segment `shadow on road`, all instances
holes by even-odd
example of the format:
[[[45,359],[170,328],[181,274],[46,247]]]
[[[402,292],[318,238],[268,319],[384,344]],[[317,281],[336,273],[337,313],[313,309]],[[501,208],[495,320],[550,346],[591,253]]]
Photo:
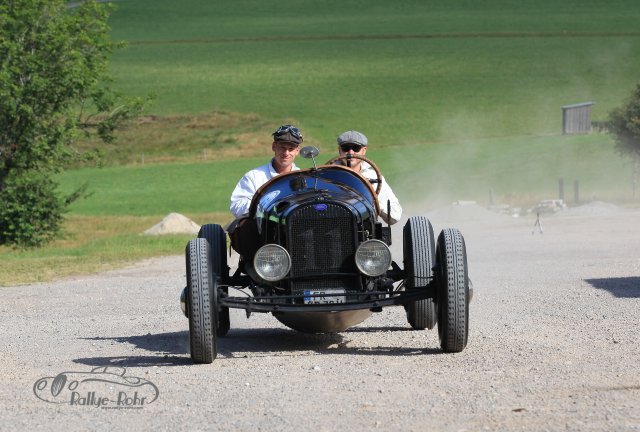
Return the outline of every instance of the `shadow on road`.
[[[403,332],[408,331],[408,332],[415,331],[410,327],[406,326],[402,327],[398,326],[392,327],[368,327],[362,326],[364,327],[353,327],[346,330],[345,329],[345,333],[367,333],[371,332],[374,333],[378,332],[395,331],[399,331]]]
[[[585,279],[585,281],[595,288],[605,290],[617,297],[622,298],[640,298],[640,277],[622,277],[620,278]]]
[[[257,356],[280,356],[303,355],[310,351],[319,354],[334,354],[396,356],[419,355],[441,353],[440,349],[421,349],[392,346],[357,346],[348,339],[348,334],[352,332],[376,331],[375,329],[359,328],[353,328],[340,333],[331,333],[309,334],[286,329],[270,329],[232,329],[227,337],[218,339],[218,353],[227,357],[244,357],[251,353]],[[388,331],[390,328],[381,328],[380,331]]]
[[[385,331],[406,331],[406,328],[366,328],[353,328],[342,333],[308,334],[286,329],[231,329],[226,337],[217,339],[218,358],[301,356],[311,353],[318,354],[365,355],[374,356],[406,356],[443,353],[440,349],[391,346],[356,346],[344,337],[350,333]],[[127,356],[89,357],[74,359],[75,363],[94,366],[148,367],[157,366],[182,366],[192,364],[190,357],[189,336],[187,331],[116,337],[103,337],[85,338],[86,340],[101,341],[111,341],[132,345],[136,348],[151,352],[152,354]]]
[[[138,335],[117,337],[102,337],[84,338],[85,340],[102,341],[111,341],[126,344],[131,344],[137,348],[154,353],[149,355],[114,356],[106,357],[92,357],[75,359],[74,362],[93,366],[108,366],[137,367],[162,366],[177,366],[190,364],[192,363],[189,357],[189,350],[188,333],[183,331],[166,333]]]
[[[165,366],[183,366],[193,364],[189,356],[188,355],[179,357],[166,355],[156,356],[151,355],[143,356],[134,356],[96,357],[80,358],[72,360],[75,363],[92,366],[107,366],[130,367],[142,367]]]

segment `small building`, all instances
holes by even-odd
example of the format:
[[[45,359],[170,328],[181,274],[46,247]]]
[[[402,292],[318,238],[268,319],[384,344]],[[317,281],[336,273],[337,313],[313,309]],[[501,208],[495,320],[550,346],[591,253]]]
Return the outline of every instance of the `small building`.
[[[592,132],[591,115],[591,109],[594,103],[591,102],[582,103],[562,106],[563,130],[563,134],[586,134]]]

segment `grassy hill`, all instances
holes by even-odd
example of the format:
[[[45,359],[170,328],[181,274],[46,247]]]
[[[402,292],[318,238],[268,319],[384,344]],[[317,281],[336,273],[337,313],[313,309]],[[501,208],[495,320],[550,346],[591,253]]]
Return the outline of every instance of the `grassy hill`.
[[[130,46],[114,58],[114,74],[127,92],[156,92],[157,100],[153,111],[159,114],[200,113],[216,110],[256,114],[273,122],[294,118],[318,143],[331,143],[340,130],[356,128],[366,131],[378,145],[425,143],[448,139],[559,133],[561,105],[595,100],[594,117],[600,119],[632,89],[639,65],[640,32],[636,24],[640,14],[640,5],[631,1],[604,2],[502,1],[466,2],[404,1],[399,4],[385,1],[356,1],[334,2],[287,1],[276,3],[255,1],[181,2],[120,2],[113,18],[114,38],[130,41]]]
[[[628,167],[613,151],[611,139],[605,135],[561,137],[561,105],[593,100],[593,120],[605,120],[608,112],[621,103],[635,85],[640,64],[640,3],[622,0],[612,2],[498,1],[407,1],[392,3],[385,1],[285,2],[241,1],[190,1],[178,4],[164,1],[120,2],[112,18],[113,38],[128,41],[129,46],[115,55],[112,68],[121,89],[133,94],[156,93],[152,119],[127,131],[118,146],[104,149],[121,163],[133,164],[165,162],[196,163],[196,168],[183,167],[179,182],[170,182],[182,204],[176,207],[226,212],[228,191],[244,171],[268,155],[269,132],[281,122],[293,121],[303,129],[307,143],[318,146],[326,156],[335,152],[335,138],[342,130],[357,129],[367,133],[371,143],[370,154],[380,164],[403,200],[412,200],[415,182],[438,186],[434,196],[485,198],[490,187],[508,197],[523,195],[533,199],[553,193],[558,177],[576,178],[585,183],[585,194],[603,199],[629,196]],[[158,188],[137,197],[135,214],[164,213],[167,206],[152,206],[154,193],[167,197],[167,185],[158,182]],[[85,214],[121,214],[122,205],[94,209],[91,201],[76,205],[73,211]],[[70,172],[64,183],[74,183],[90,174]],[[174,176],[175,167],[155,167],[170,170],[163,177]],[[205,188],[213,199],[201,200]],[[186,181],[191,185],[177,192]]]
[[[128,41],[128,46],[114,55],[111,67],[118,89],[133,95],[156,94],[155,102],[147,116],[124,131],[117,146],[83,141],[81,148],[98,148],[104,153],[103,166],[68,170],[60,178],[63,193],[87,181],[91,196],[72,205],[65,238],[42,250],[23,253],[1,248],[0,283],[31,280],[66,274],[160,253],[180,253],[184,238],[150,240],[136,235],[172,210],[186,214],[200,223],[228,220],[228,194],[240,175],[269,156],[269,133],[282,122],[293,122],[303,129],[306,143],[319,146],[327,160],[335,151],[335,137],[345,129],[358,129],[368,135],[371,144],[369,154],[380,165],[401,200],[426,210],[456,199],[487,200],[490,188],[499,202],[522,205],[557,196],[557,179],[580,180],[584,199],[630,201],[629,166],[615,154],[608,135],[561,136],[561,105],[593,100],[593,120],[601,120],[634,89],[640,68],[640,3],[633,1],[423,1],[347,0],[337,1],[283,0],[275,3],[256,0],[184,1],[140,0],[118,2],[111,20],[114,39]]]

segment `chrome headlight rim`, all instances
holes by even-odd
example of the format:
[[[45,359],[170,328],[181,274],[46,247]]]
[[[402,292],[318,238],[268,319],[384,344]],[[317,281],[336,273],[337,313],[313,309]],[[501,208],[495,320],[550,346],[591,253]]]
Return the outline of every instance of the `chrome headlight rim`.
[[[374,277],[380,276],[386,273],[392,262],[392,255],[389,246],[381,240],[373,239],[371,240],[367,240],[360,245],[356,251],[355,258],[356,265],[359,271],[367,276]],[[365,268],[362,263],[363,259],[363,254],[370,254],[370,246],[373,246],[384,253],[378,258],[374,258],[378,260],[374,268]]]
[[[291,268],[291,257],[284,247],[276,244],[267,244],[258,249],[258,250],[254,256],[253,263],[253,267],[259,277],[268,282],[276,282],[285,278],[288,274]],[[265,272],[265,268],[260,265],[264,265],[264,260],[269,261],[268,257],[269,253],[274,258],[280,259],[275,263],[281,268],[277,269],[277,273],[272,274]],[[285,267],[281,267],[283,263]],[[279,255],[273,255],[274,253]]]

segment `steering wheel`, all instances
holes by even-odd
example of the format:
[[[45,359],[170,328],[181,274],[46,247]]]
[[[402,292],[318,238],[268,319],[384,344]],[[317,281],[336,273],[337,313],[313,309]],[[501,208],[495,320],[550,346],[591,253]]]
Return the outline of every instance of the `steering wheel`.
[[[376,183],[376,190],[375,188],[376,195],[379,195],[382,187],[382,176],[380,171],[378,167],[370,160],[363,156],[358,155],[354,154],[348,154],[344,156],[338,156],[326,162],[326,165],[334,164],[339,161],[344,161],[344,165],[347,166],[349,160],[354,158],[359,159],[368,163],[372,167],[376,174],[376,179],[372,179],[368,180],[373,184]]]

